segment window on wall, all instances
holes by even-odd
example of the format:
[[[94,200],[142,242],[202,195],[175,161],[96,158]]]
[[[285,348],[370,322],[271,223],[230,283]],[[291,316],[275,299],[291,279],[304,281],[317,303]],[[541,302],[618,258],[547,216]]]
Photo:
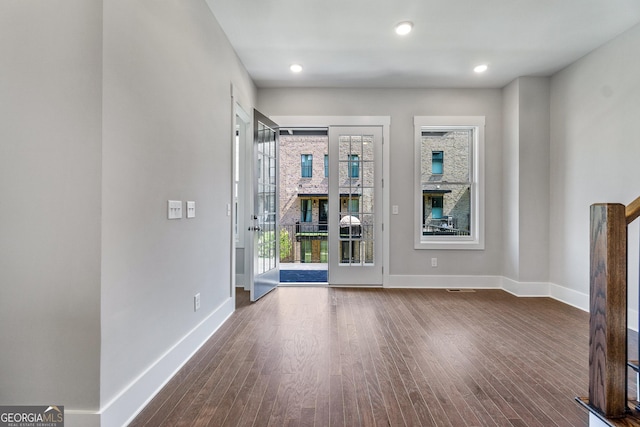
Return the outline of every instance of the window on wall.
[[[328,156],[326,153],[324,156],[324,177],[328,177],[329,175],[329,167]]]
[[[436,175],[437,174],[443,174],[443,156],[444,152],[442,151],[433,151],[432,154],[432,174]]]
[[[359,160],[359,156],[357,155],[350,155],[349,158],[350,162],[349,171],[349,177],[352,178],[359,178],[359,167],[360,165]]]
[[[301,157],[301,177],[306,178],[311,178],[312,176],[312,161],[313,159],[311,154],[302,154]]]
[[[433,196],[431,199],[431,208],[432,210],[431,215],[433,219],[442,219],[443,215],[443,196]]]
[[[484,189],[483,179],[484,175],[483,155],[484,139],[484,116],[460,117],[418,116],[414,118],[415,130],[415,223],[414,246],[418,249],[484,249],[483,211]],[[445,158],[447,163],[446,169],[444,164]]]
[[[300,222],[312,222],[312,200],[310,199],[302,199],[300,200],[301,212],[301,218]]]

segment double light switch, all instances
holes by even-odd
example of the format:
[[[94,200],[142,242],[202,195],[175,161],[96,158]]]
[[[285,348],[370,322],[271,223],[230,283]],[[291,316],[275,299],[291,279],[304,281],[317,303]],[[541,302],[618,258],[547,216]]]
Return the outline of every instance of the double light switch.
[[[182,214],[182,201],[170,200],[168,202],[168,219],[181,219],[183,215]],[[186,218],[195,218],[195,201],[186,201]]]

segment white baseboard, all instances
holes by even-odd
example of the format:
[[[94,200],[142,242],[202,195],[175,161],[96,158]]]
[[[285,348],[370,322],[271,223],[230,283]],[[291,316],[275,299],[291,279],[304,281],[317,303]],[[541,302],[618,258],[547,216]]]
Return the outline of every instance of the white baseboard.
[[[591,427],[609,427],[610,425],[604,421],[594,414],[590,412],[589,415],[589,422],[588,426]]]
[[[580,292],[553,283],[549,283],[549,296],[554,299],[577,308],[584,311],[589,312],[589,294]]]
[[[384,288],[411,288],[434,289],[448,289],[453,288],[466,289],[470,288],[477,289],[501,289],[519,297],[549,297],[589,313],[589,295],[554,283],[542,282],[519,282],[503,276],[466,276],[444,275],[439,276],[433,275],[389,275],[385,284]],[[639,330],[638,310],[629,308],[628,313],[627,327],[635,331]]]
[[[235,279],[236,287],[239,287],[246,288],[245,283],[245,276],[246,275],[237,273],[235,276]]]
[[[100,420],[100,414],[97,412],[92,412],[69,410],[65,408],[64,415],[64,423],[65,427],[101,427]]]
[[[502,289],[500,276],[465,276],[443,275],[436,276],[426,275],[388,275],[388,281],[384,287],[387,288],[414,288],[437,289],[459,288],[462,289],[466,288],[485,289]]]
[[[546,297],[550,296],[549,288],[550,288],[549,283],[543,282],[519,282],[505,277],[501,277],[502,285],[502,289],[518,297]]]
[[[229,317],[235,309],[235,299],[229,298],[219,306],[204,320],[186,335],[155,362],[114,399],[103,407],[99,415],[99,424],[94,424],[92,420],[86,420],[92,422],[85,424],[67,424],[72,427],[76,425],[95,425],[102,427],[114,427],[128,425],[135,417],[151,400],[162,388]]]

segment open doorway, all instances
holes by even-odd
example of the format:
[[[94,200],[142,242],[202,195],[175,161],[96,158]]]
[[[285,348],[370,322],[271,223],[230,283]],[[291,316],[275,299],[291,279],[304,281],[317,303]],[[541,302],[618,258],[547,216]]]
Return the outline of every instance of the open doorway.
[[[280,284],[314,285],[328,283],[328,265],[329,159],[329,145],[328,128],[280,128],[280,187],[279,191],[280,235]]]

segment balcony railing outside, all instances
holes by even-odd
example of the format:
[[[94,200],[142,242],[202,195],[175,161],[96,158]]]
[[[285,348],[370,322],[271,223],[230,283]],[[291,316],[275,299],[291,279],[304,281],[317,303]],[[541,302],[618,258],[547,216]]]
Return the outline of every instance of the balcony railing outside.
[[[467,230],[463,230],[455,228],[449,225],[446,221],[442,222],[438,221],[432,221],[428,223],[423,225],[423,230],[422,234],[426,236],[429,235],[440,235],[463,236],[469,236],[470,232]]]
[[[305,222],[303,223],[298,222],[294,224],[280,224],[280,263],[326,263],[328,259],[328,249],[327,245],[328,233],[328,224],[310,223]]]
[[[326,223],[298,222],[294,224],[280,224],[280,263],[328,263],[328,237],[329,229]],[[373,250],[369,246],[373,244],[373,225],[354,225],[340,227],[341,254],[342,262],[354,262],[362,257],[368,262]],[[356,245],[348,242],[361,242],[365,243]]]

